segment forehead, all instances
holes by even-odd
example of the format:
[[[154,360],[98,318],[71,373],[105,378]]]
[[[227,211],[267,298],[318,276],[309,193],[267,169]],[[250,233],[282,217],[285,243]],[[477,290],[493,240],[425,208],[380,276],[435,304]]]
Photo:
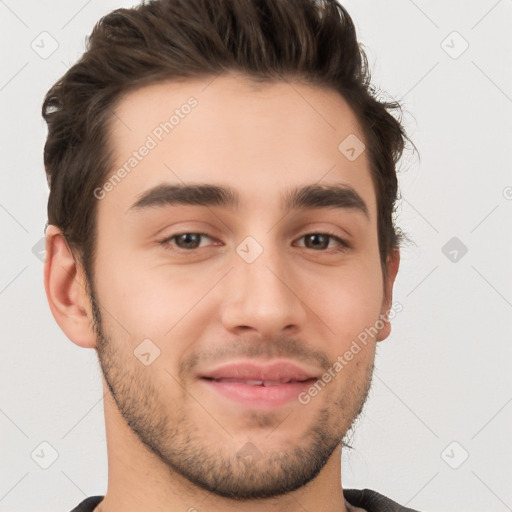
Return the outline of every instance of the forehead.
[[[161,184],[206,183],[229,185],[237,191],[244,208],[277,208],[281,203],[275,200],[287,190],[310,184],[328,185],[344,183],[356,190],[368,206],[370,217],[375,216],[375,199],[363,134],[356,117],[344,98],[333,90],[292,82],[255,83],[247,78],[234,75],[223,75],[203,80],[164,82],[143,87],[122,96],[113,112],[109,135],[115,165],[108,177],[121,174],[121,179],[115,179],[100,207],[126,212],[144,191]],[[355,149],[357,158],[345,151]]]

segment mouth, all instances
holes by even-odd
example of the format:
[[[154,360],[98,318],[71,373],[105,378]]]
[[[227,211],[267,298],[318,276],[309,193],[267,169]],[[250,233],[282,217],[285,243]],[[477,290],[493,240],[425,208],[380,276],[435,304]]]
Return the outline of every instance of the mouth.
[[[293,383],[302,382],[312,382],[317,379],[312,378],[301,380],[285,380],[281,381],[261,380],[247,380],[231,378],[222,378],[218,379],[206,377],[203,377],[204,379],[217,382],[233,382],[246,385],[253,386],[263,386],[267,387],[276,386]]]
[[[199,375],[200,380],[208,389],[219,397],[233,401],[245,407],[263,409],[270,409],[282,406],[297,399],[298,395],[314,383],[317,379],[318,369],[310,369],[302,368],[290,362],[282,361],[269,364],[259,365],[249,362],[229,363]]]

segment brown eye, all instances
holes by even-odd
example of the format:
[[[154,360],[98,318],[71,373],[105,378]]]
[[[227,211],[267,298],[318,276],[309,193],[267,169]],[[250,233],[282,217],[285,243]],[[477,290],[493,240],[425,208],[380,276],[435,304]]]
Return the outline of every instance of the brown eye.
[[[203,239],[206,238],[210,238],[207,234],[203,233],[181,233],[183,234],[178,234],[164,240],[163,243],[167,245],[175,245],[178,249],[187,250],[193,250],[199,248]]]
[[[300,238],[305,240],[304,247],[318,251],[324,251],[330,248],[338,250],[344,250],[350,247],[349,244],[342,239],[335,235],[327,233],[310,233]],[[330,246],[331,241],[335,241],[339,247],[334,246]]]
[[[305,236],[306,244],[305,242],[306,247],[314,249],[327,249],[329,245],[330,237],[326,235],[320,234],[311,234]]]

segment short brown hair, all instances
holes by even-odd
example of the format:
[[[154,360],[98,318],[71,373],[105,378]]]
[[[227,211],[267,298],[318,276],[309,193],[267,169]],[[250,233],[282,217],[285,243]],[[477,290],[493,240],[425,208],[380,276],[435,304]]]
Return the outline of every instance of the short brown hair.
[[[400,122],[389,112],[402,109],[398,102],[379,102],[371,84],[367,58],[357,39],[354,25],[347,11],[335,1],[323,0],[154,0],[131,9],[117,9],[99,20],[89,38],[85,53],[46,94],[42,110],[49,129],[44,151],[44,163],[50,190],[48,205],[48,222],[61,228],[72,250],[77,252],[88,275],[92,275],[96,235],[97,201],[93,192],[112,169],[111,152],[108,143],[108,128],[116,103],[123,94],[138,87],[161,81],[203,78],[234,70],[258,81],[280,81],[291,79],[330,88],[340,93],[352,108],[362,128],[371,166],[371,173],[376,192],[379,252],[384,275],[387,256],[400,244],[402,233],[395,227],[393,217],[398,196],[396,165],[401,156],[408,138]]]

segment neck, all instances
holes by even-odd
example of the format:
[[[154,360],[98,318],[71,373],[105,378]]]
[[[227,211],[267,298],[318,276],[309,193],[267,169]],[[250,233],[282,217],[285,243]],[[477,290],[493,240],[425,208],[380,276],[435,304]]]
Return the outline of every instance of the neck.
[[[336,448],[326,464],[315,478],[303,487],[278,497],[240,501],[219,496],[198,487],[182,476],[174,471],[147,447],[140,440],[127,424],[119,412],[110,394],[106,393],[104,400],[108,454],[108,489],[102,502],[96,507],[95,512],[136,512],[143,510],[150,512],[162,511],[171,512],[197,512],[205,509],[211,512],[238,512],[242,506],[245,512],[302,512],[306,510],[321,510],[325,512],[347,512],[353,508],[344,500],[341,482],[341,444]]]

